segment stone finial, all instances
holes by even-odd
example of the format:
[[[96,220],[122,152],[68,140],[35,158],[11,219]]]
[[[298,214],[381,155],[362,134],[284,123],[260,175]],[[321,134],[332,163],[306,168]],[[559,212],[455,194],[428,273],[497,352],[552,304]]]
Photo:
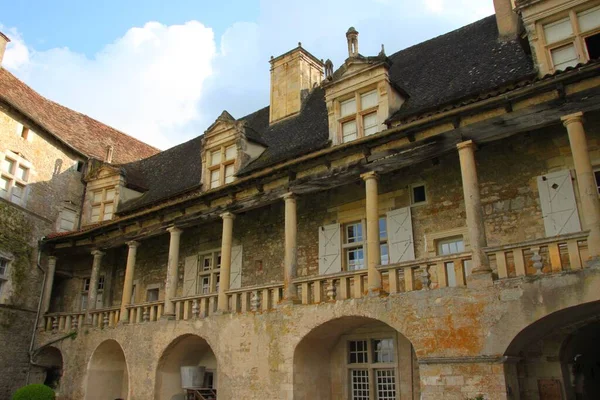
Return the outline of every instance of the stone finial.
[[[350,27],[346,33],[347,40],[348,46],[348,50],[349,56],[350,58],[359,56],[358,55],[358,34],[359,34],[354,27]]]
[[[381,50],[379,54],[377,55],[380,57],[381,57],[385,58],[386,56],[384,45],[385,44],[381,44]]]
[[[325,77],[326,79],[330,80],[334,77],[332,77],[333,73],[333,64],[331,60],[329,59],[328,58],[325,62]]]

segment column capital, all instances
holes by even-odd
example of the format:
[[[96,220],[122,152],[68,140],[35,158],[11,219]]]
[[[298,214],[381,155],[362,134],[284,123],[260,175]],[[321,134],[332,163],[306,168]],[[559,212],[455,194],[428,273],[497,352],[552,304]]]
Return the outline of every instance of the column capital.
[[[166,229],[171,235],[180,235],[183,231],[182,229],[176,226],[172,226]]]
[[[467,140],[457,144],[456,146],[459,151],[469,148],[474,150],[476,149],[476,145],[474,141],[473,143],[473,140]]]
[[[291,192],[287,192],[281,196],[283,200],[287,201],[290,200],[296,200],[298,196],[295,193]]]
[[[141,243],[137,241],[133,240],[134,241],[130,241],[126,242],[126,245],[130,248],[135,248],[139,247]]]
[[[379,175],[374,171],[370,171],[360,175],[361,178],[365,181],[369,180],[370,179],[379,179]]]
[[[577,112],[568,115],[562,116],[561,119],[562,122],[565,127],[571,123],[574,122],[583,122],[583,112]]]
[[[225,219],[229,219],[234,220],[236,216],[233,213],[229,212],[225,212],[220,215],[221,218],[225,220]]]
[[[53,263],[56,264],[58,258],[56,256],[52,256],[52,255],[47,257],[49,263]]]
[[[91,253],[94,257],[98,257],[100,258],[105,255],[105,252],[102,251],[98,249],[96,249],[91,252]]]

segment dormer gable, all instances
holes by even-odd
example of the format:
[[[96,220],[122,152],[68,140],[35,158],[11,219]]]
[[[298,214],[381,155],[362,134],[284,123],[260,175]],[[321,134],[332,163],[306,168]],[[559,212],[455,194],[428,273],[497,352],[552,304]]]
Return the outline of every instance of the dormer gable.
[[[202,139],[202,184],[205,190],[211,190],[235,181],[235,174],[246,165],[260,156],[267,146],[261,139],[259,134],[250,128],[244,120],[237,120],[228,112],[224,110],[211,126],[206,130]]]
[[[348,48],[348,57],[340,68],[333,72],[333,66],[330,60],[325,61],[326,75],[322,85],[325,89],[325,98],[328,112],[329,138],[333,146],[372,135],[386,128],[385,122],[408,99],[408,94],[391,82],[389,76],[391,62],[386,55],[382,44],[381,52],[377,56],[365,57],[358,52],[358,32],[352,26],[346,33]]]

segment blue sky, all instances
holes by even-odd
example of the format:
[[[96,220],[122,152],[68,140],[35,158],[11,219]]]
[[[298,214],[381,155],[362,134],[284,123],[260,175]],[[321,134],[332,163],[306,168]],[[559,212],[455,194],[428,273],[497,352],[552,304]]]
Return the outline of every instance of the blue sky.
[[[291,1],[275,0],[219,1],[189,0],[103,1],[97,2],[57,0],[53,2],[1,0],[0,30],[12,39],[2,65],[48,98],[91,116],[160,148],[167,148],[200,135],[225,108],[235,117],[241,117],[269,104],[269,59],[295,47],[299,41],[318,58],[331,58],[337,68],[346,57],[345,31],[352,25],[359,31],[359,50],[364,55],[376,54],[384,43],[388,54],[459,27],[493,13],[492,0],[315,0]]]

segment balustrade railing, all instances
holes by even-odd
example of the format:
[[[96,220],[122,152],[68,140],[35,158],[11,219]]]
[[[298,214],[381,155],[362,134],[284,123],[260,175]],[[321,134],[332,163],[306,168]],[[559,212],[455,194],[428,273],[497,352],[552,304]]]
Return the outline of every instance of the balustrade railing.
[[[586,239],[587,232],[485,248],[496,280],[581,270],[588,256]],[[467,286],[467,279],[471,269],[471,253],[466,252],[450,255],[379,266],[382,277],[384,291],[392,295],[419,290],[431,290],[454,286]],[[305,305],[361,298],[367,295],[367,269],[332,274],[297,278],[293,282],[297,290],[299,303]],[[228,290],[228,313],[264,312],[275,309],[281,301],[283,293],[283,283],[273,283]],[[90,311],[86,318],[86,312],[62,313],[49,313],[44,316],[41,326],[43,330],[54,332],[67,332],[79,330],[87,324],[99,328],[116,327],[120,316],[120,307],[111,307]],[[189,320],[209,317],[217,312],[217,293],[174,298],[176,320]],[[164,313],[164,300],[126,306],[130,325],[158,321]]]

